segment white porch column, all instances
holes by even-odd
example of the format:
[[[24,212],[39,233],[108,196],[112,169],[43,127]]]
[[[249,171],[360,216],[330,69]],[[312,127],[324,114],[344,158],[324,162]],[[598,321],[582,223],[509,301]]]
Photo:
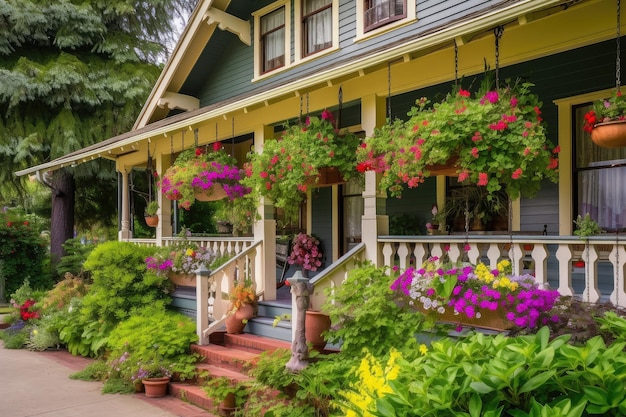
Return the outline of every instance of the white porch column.
[[[132,233],[130,229],[130,221],[129,188],[129,174],[125,167],[119,171],[121,174],[122,179],[121,192],[121,228],[118,232],[118,241],[125,241],[132,238]]]
[[[172,203],[169,199],[165,198],[163,193],[157,188],[156,196],[159,206],[158,214],[159,216],[159,223],[156,229],[156,242],[157,246],[163,246],[163,237],[172,237],[172,231],[171,217],[172,209]],[[156,163],[156,171],[161,177],[171,165],[171,155],[167,154],[158,154],[154,156]]]
[[[379,250],[377,240],[378,235],[385,235],[389,233],[389,220],[386,211],[386,196],[378,193],[379,174],[372,172],[365,172],[365,189],[363,193],[364,205],[364,214],[362,217],[362,241],[365,245],[366,259],[371,260],[377,267],[384,266],[382,250]],[[372,136],[374,132],[375,127],[380,126],[385,123],[386,107],[386,98],[374,95],[369,95],[362,98],[361,117],[361,125],[367,137]]]
[[[263,255],[262,268],[256,270],[262,274],[263,280],[264,300],[276,300],[276,222],[274,218],[274,206],[261,197],[257,210],[262,218],[254,223],[253,232],[255,241],[263,240]],[[254,136],[254,141],[255,151],[259,153],[262,151],[265,138],[273,138],[274,132],[271,126],[262,125],[255,129]]]

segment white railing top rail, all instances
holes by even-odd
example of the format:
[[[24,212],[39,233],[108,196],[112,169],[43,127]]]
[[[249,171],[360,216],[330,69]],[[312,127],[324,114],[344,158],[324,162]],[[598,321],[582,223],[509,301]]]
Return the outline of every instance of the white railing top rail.
[[[466,241],[473,242],[496,243],[525,243],[564,244],[584,244],[586,239],[591,244],[600,244],[615,243],[617,238],[622,244],[626,242],[626,234],[618,235],[606,233],[605,234],[590,236],[584,239],[577,236],[526,235],[518,234],[511,235],[505,234],[495,234],[481,235],[471,234],[466,237],[464,234],[440,235],[418,236],[378,236],[378,243],[408,242],[409,243],[427,243],[431,242],[440,243],[446,242],[457,243],[462,243]]]
[[[365,250],[365,244],[361,242],[344,254],[340,258],[311,279],[310,284],[315,285],[319,282],[324,280],[329,277],[335,273],[347,263],[357,256]]]

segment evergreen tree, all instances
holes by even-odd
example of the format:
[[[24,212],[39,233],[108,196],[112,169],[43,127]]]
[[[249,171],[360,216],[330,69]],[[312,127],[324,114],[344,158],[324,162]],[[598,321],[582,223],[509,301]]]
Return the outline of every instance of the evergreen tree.
[[[59,157],[129,130],[134,122],[160,72],[159,62],[167,55],[167,45],[171,45],[177,16],[185,16],[197,0],[26,0],[12,1],[0,0],[0,201],[24,194],[23,179],[15,177],[13,172]],[[82,192],[80,197],[93,200],[80,206],[92,211],[78,214],[114,221],[116,188],[116,176],[112,162],[103,160],[65,168],[43,176],[52,190],[51,249],[53,260],[58,260],[63,252],[62,243],[74,235],[75,191],[77,184],[89,187],[89,192]]]

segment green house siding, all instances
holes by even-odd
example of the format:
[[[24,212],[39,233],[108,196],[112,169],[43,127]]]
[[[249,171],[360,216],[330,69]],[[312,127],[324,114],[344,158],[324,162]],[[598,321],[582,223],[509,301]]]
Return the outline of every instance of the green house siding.
[[[301,64],[296,65],[271,77],[252,83],[254,72],[254,38],[252,46],[246,46],[233,34],[217,30],[207,45],[200,59],[181,89],[181,93],[199,97],[201,106],[205,106],[246,94],[282,85],[292,80],[315,74],[339,63],[348,62],[387,49],[392,45],[430,33],[438,28],[463,19],[468,19],[503,3],[503,0],[479,1],[465,1],[460,4],[456,1],[418,1],[416,6],[418,18],[416,22],[360,42],[354,42],[356,35],[356,0],[339,2],[339,50]],[[254,36],[254,20],[250,13],[272,3],[268,1],[246,3],[228,7],[228,12],[251,22],[251,31]],[[294,21],[292,6],[291,56],[294,61],[294,31],[298,23]],[[250,8],[245,18],[246,6]]]

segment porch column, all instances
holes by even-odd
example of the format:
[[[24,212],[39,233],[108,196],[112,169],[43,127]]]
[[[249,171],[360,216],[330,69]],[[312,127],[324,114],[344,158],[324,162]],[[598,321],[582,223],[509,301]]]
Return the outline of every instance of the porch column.
[[[158,215],[159,217],[159,223],[156,229],[156,246],[163,246],[163,237],[172,237],[172,231],[171,217],[172,211],[172,202],[168,199],[164,197],[164,195],[158,188],[155,195],[159,205]],[[171,165],[172,156],[168,154],[158,154],[153,157],[156,162],[156,171],[161,177]]]
[[[383,260],[382,251],[379,250],[377,241],[378,235],[385,235],[389,233],[389,220],[386,214],[386,196],[378,193],[378,186],[380,179],[380,174],[373,172],[365,172],[365,189],[363,193],[364,205],[364,214],[362,217],[362,241],[365,245],[365,253],[366,259],[370,260],[378,267],[384,265]],[[362,98],[361,103],[361,125],[367,137],[372,136],[375,128],[385,123],[386,109],[386,99],[373,94]]]
[[[120,208],[121,214],[120,230],[118,232],[118,241],[125,241],[132,238],[132,233],[130,229],[129,188],[129,174],[125,167],[119,171],[121,175],[122,182],[121,187],[121,204]]]
[[[264,300],[276,300],[276,222],[274,216],[274,208],[272,204],[261,197],[257,208],[261,219],[254,223],[253,232],[255,241],[263,241],[263,254],[260,265],[255,269],[262,274],[264,294]],[[254,136],[254,143],[255,151],[259,153],[262,151],[265,138],[273,138],[274,131],[272,126],[262,125],[255,129]],[[257,277],[256,281],[258,284],[259,280]],[[261,289],[257,287],[257,290]]]

